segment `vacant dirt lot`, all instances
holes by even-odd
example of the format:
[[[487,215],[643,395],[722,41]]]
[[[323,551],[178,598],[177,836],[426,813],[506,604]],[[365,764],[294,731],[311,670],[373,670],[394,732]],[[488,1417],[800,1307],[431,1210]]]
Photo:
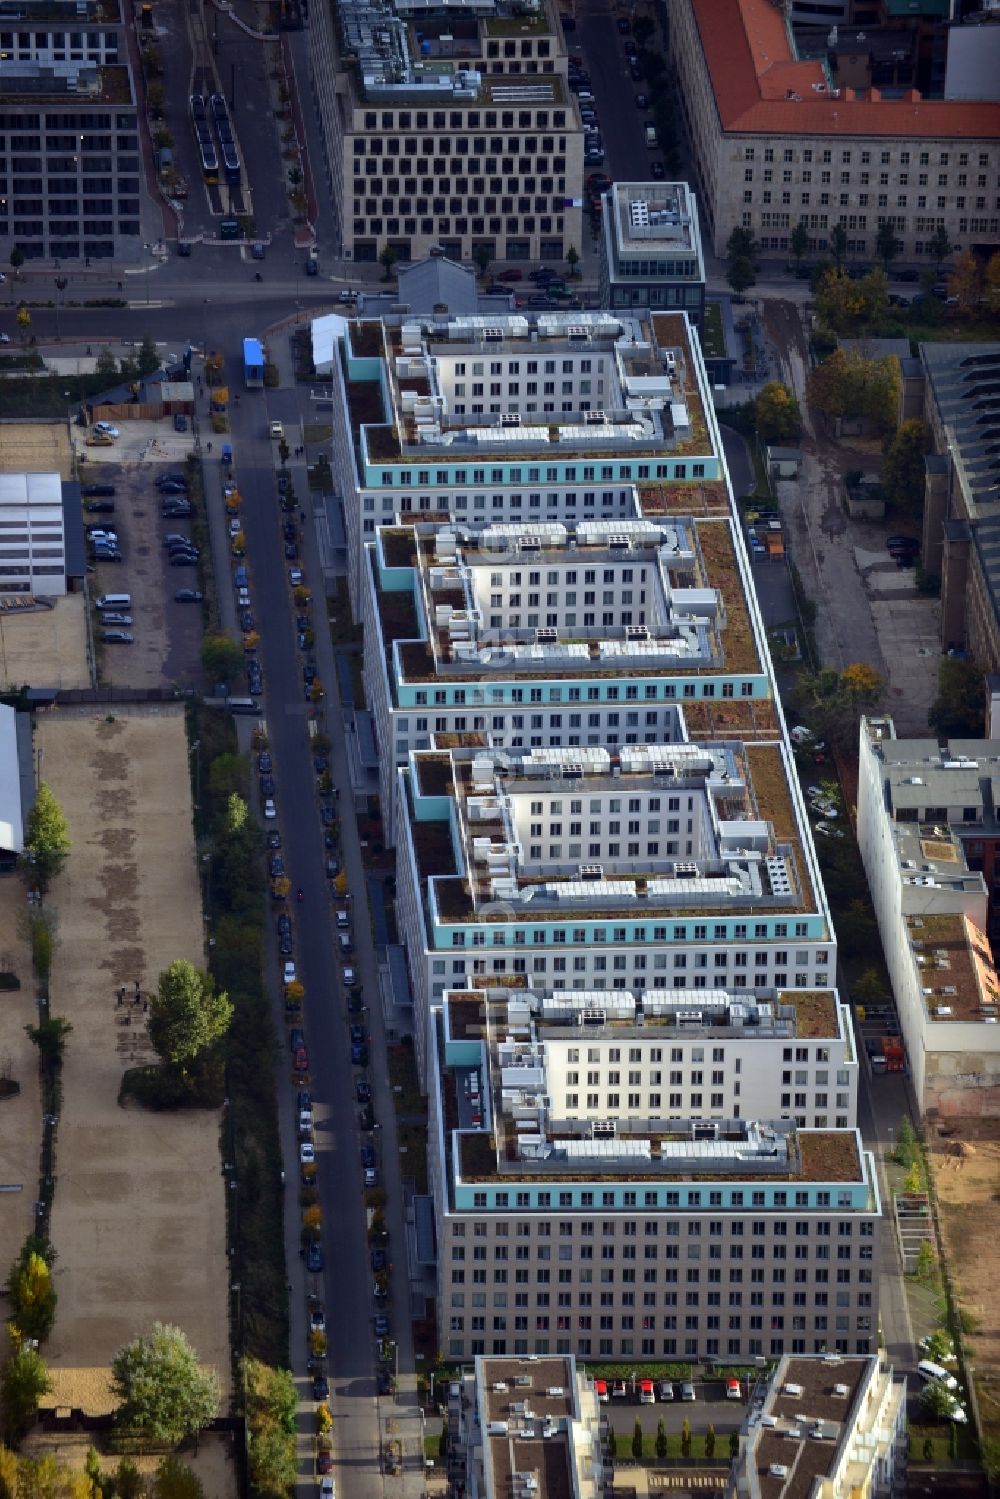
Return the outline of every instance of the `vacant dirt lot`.
[[[155,479],[158,474],[178,469],[158,463],[135,463],[114,467],[102,464],[87,472],[87,482],[106,482],[115,486],[115,514],[86,517],[95,522],[106,521],[118,534],[124,559],[122,563],[99,563],[91,580],[92,598],[108,592],[131,594],[131,625],[122,627],[134,636],[133,645],[101,642],[101,622],[95,610],[93,624],[102,684],[143,688],[190,684],[200,679],[201,607],[197,604],[176,602],[174,595],[179,588],[198,588],[197,569],[169,567],[162,539],[168,533],[191,535],[190,521],[163,519]]]
[[[0,992],[0,1072],[20,1084],[20,1094],[0,1101],[0,1182],[20,1190],[4,1193],[0,1215],[0,1277],[5,1277],[27,1234],[33,1230],[39,1166],[41,1102],[37,1066],[37,1054],[23,1028],[38,1021],[29,947],[20,922],[26,908],[25,887],[19,876],[9,876],[0,881],[0,968],[16,973],[22,984],[21,990]]]
[[[180,1453],[181,1460],[197,1474],[209,1499],[234,1499],[238,1486],[228,1438],[220,1434],[208,1433],[199,1439],[197,1456],[190,1446]],[[29,1435],[22,1448],[22,1454],[35,1460],[50,1454],[62,1465],[78,1473],[84,1470],[88,1452],[95,1443],[91,1433],[48,1433],[36,1427]],[[136,1455],[133,1460],[144,1475],[152,1475],[159,1463],[159,1457]],[[111,1455],[102,1458],[101,1465],[104,1472],[115,1472],[119,1459]],[[96,1444],[101,1452],[99,1440]]]
[[[49,715],[40,729],[46,778],[67,811],[74,851],[51,893],[60,921],[52,984],[53,1011],[73,1024],[66,1054],[52,1237],[58,1253],[56,1280],[60,1299],[54,1334],[48,1349],[57,1403],[107,1410],[106,1370],[117,1348],[157,1320],[179,1324],[188,1333],[203,1363],[214,1365],[226,1390],[229,1380],[224,1197],[216,1113],[153,1114],[117,1106],[117,1093],[124,1068],[151,1056],[141,1005],[117,1006],[119,985],[151,991],[161,970],[178,955],[201,960],[204,944],[193,832],[183,712],[169,708],[106,719],[63,711]]]
[[[950,1265],[959,1291],[963,1312],[969,1316],[973,1330],[968,1338],[982,1420],[991,1436],[1000,1437],[1000,1305],[996,1293],[1000,1270],[1000,1120],[962,1120],[956,1122],[956,1138],[932,1142],[932,1159]]]
[[[26,471],[59,473],[65,481],[72,478],[72,465],[68,421],[64,419],[56,421],[42,420],[6,421],[0,424],[0,471],[11,473]]]
[[[19,686],[27,682],[36,687],[69,688],[90,688],[91,681],[87,655],[84,594],[68,594],[57,599],[52,609],[5,613],[0,619],[0,679],[5,685]]]

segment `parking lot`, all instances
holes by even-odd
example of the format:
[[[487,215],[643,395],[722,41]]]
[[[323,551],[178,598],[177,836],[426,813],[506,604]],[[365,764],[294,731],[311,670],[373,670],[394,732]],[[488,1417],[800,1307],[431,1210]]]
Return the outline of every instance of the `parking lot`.
[[[715,1379],[694,1380],[695,1401],[681,1401],[681,1383],[673,1380],[674,1400],[662,1402],[658,1397],[654,1404],[642,1404],[629,1388],[625,1399],[611,1397],[602,1411],[610,1426],[614,1427],[621,1448],[622,1438],[626,1443],[638,1418],[645,1434],[655,1434],[662,1418],[667,1434],[680,1433],[685,1421],[689,1421],[692,1432],[703,1432],[711,1424],[717,1433],[727,1433],[740,1427],[745,1413],[747,1388],[744,1379],[742,1400],[726,1399],[723,1382]]]
[[[107,484],[114,489],[112,512],[85,512],[85,524],[115,531],[122,561],[96,560],[91,578],[92,599],[109,593],[130,595],[131,604],[109,623],[94,610],[93,625],[100,680],[107,685],[146,688],[191,684],[200,678],[201,610],[197,603],[175,601],[177,590],[199,588],[197,567],[170,566],[163,542],[168,534],[191,536],[191,521],[161,516],[161,496],[154,481],[159,474],[182,471],[180,465],[146,462],[105,464],[102,456],[112,450],[101,449],[102,464],[88,463],[84,485]],[[132,644],[105,642],[102,637],[107,629],[132,635]]]

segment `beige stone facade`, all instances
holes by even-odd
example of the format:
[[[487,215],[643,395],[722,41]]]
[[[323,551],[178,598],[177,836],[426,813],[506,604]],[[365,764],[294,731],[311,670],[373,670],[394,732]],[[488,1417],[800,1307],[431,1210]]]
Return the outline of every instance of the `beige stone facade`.
[[[704,236],[720,256],[734,227],[750,229],[765,254],[789,254],[791,234],[800,221],[807,224],[815,252],[825,251],[834,226],[842,222],[848,235],[848,256],[873,260],[879,224],[889,220],[901,244],[900,260],[930,263],[929,243],[936,230],[944,227],[957,250],[995,243],[1000,232],[998,108],[923,100],[916,103],[877,99],[845,89],[834,112],[827,85],[817,80],[801,82],[794,75],[815,65],[786,61],[794,79],[788,90],[775,93],[767,78],[739,78],[720,61],[712,71],[698,24],[699,0],[680,0],[671,11],[671,44],[681,104],[692,142]],[[739,23],[743,12],[756,11],[764,0],[722,1]],[[968,133],[967,117],[975,109],[981,118],[981,133]],[[729,95],[754,94],[731,105]]]

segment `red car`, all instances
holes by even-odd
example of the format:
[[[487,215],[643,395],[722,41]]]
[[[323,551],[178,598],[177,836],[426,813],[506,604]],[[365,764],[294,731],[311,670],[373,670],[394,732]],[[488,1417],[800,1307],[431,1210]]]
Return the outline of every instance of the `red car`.
[[[520,282],[523,278],[523,274],[521,270],[516,268],[509,268],[498,273],[497,280],[505,282]]]
[[[308,1072],[309,1068],[309,1064],[307,1051],[305,1047],[299,1047],[294,1054],[293,1063],[293,1067],[295,1071],[303,1073]]]
[[[316,1464],[318,1474],[324,1475],[332,1471],[333,1461],[332,1453],[327,1451],[321,1451],[317,1456]]]

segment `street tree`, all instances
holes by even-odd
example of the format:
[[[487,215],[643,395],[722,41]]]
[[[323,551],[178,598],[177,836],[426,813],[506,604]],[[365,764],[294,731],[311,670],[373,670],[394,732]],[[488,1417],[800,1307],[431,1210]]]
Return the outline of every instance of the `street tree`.
[[[32,320],[31,313],[28,307],[23,303],[18,306],[16,317],[16,323],[18,328],[25,332],[31,327]]]
[[[490,248],[485,242],[481,241],[474,246],[473,253],[473,258],[476,264],[479,276],[484,280],[492,260],[492,256]]]
[[[797,266],[801,265],[802,260],[810,248],[810,233],[807,225],[804,220],[800,220],[793,230],[790,239],[790,247]]]
[[[617,1455],[617,1437],[613,1425],[609,1427],[607,1439],[608,1454],[613,1463]]]
[[[947,288],[948,296],[957,300],[959,312],[966,317],[971,317],[980,313],[985,284],[984,268],[980,260],[970,251],[965,251],[958,256],[947,279]]]
[[[225,634],[206,634],[202,642],[201,651],[201,660],[204,669],[213,682],[232,683],[243,668],[243,653],[239,646]]]
[[[847,254],[848,244],[847,232],[843,223],[838,221],[834,226],[829,238],[829,248],[836,266],[839,270]]]
[[[818,734],[839,747],[845,748],[855,743],[860,715],[874,712],[884,695],[885,683],[881,675],[865,663],[852,663],[840,672],[828,667],[816,672],[801,674],[796,684],[795,703],[804,721],[810,723]]]
[[[156,345],[150,334],[146,333],[143,337],[137,356],[138,369],[141,376],[148,376],[156,372],[161,367],[161,359],[157,352]]]
[[[150,1334],[127,1343],[116,1355],[112,1363],[112,1388],[117,1401],[116,1424],[153,1443],[176,1446],[187,1437],[195,1437],[219,1414],[220,1388],[216,1372],[200,1370],[195,1351],[181,1329],[175,1326],[155,1323]]]
[[[921,1393],[921,1401],[925,1408],[930,1414],[939,1419],[946,1419],[952,1410],[955,1398],[942,1382],[932,1380],[925,1384]]]
[[[20,245],[15,243],[10,250],[9,259],[9,263],[16,274],[24,264],[26,258],[24,250]]]
[[[754,408],[757,431],[764,442],[783,442],[797,437],[801,430],[801,415],[798,403],[790,389],[780,381],[771,381],[763,386],[756,399]]]
[[[897,236],[890,220],[883,220],[879,225],[876,238],[876,253],[887,271],[892,260],[898,257],[903,248],[903,243]]]
[[[726,248],[726,257],[730,263],[737,259],[746,258],[753,262],[757,260],[759,249],[752,232],[748,228],[736,227],[732,231],[727,241]]]
[[[35,1236],[31,1236],[24,1245],[20,1255],[8,1275],[8,1291],[11,1308],[10,1324],[21,1338],[41,1343],[50,1333],[54,1320],[57,1299],[51,1272],[51,1249]],[[48,1258],[42,1250],[48,1249]]]
[[[578,268],[580,260],[580,256],[575,246],[571,245],[566,254],[566,261],[569,268],[569,272],[571,279],[579,275]]]
[[[853,331],[863,324],[874,323],[883,317],[888,307],[887,278],[881,267],[876,267],[860,280],[852,280],[846,271],[834,266],[826,271],[816,284],[816,314],[822,324],[838,334]]]
[[[681,1429],[680,1442],[682,1456],[686,1459],[690,1457],[692,1441],[692,1430],[689,1420],[685,1418]]]
[[[204,1488],[196,1473],[174,1455],[168,1455],[158,1465],[150,1491],[152,1499],[204,1499]]]
[[[399,258],[398,252],[393,245],[387,243],[379,256],[379,261],[383,268],[383,280],[387,282],[391,280],[393,270]]]
[[[69,834],[69,827],[64,811],[48,784],[42,780],[37,789],[34,803],[28,817],[24,847],[33,869],[35,882],[43,893],[60,870],[72,846]]]
[[[95,373],[110,382],[116,381],[118,373],[118,365],[117,360],[107,345],[106,345],[100,349],[95,362]]]
[[[706,1430],[704,1445],[705,1455],[708,1459],[714,1457],[716,1440],[716,1432],[714,1424],[709,1424]]]
[[[731,261],[728,266],[726,279],[737,297],[741,297],[756,282],[756,272],[752,261],[747,256],[740,256]]]
[[[643,1452],[643,1431],[640,1419],[637,1416],[634,1425],[631,1448],[633,1457],[637,1462],[642,1460]]]
[[[114,1491],[115,1499],[141,1499],[144,1489],[144,1484],[140,1470],[133,1460],[124,1456],[119,1463],[114,1475]]]
[[[829,418],[864,418],[880,431],[890,431],[896,423],[900,385],[900,369],[898,360],[890,356],[868,360],[862,351],[838,348],[810,370],[807,380],[807,395],[810,406]]]
[[[901,423],[885,451],[880,468],[880,484],[886,502],[894,508],[918,519],[923,511],[925,471],[925,456],[933,450],[933,438],[929,425],[919,418],[909,418]]]
[[[199,1054],[213,1045],[227,1033],[234,1009],[225,992],[215,992],[213,979],[185,959],[177,959],[159,975],[157,992],[152,999],[150,1021],[150,1037],[155,1048],[165,1062],[182,1070]]]
[[[985,724],[985,706],[984,675],[982,669],[973,661],[945,655],[941,660],[938,673],[938,692],[928,713],[928,725],[940,737],[978,738],[983,736]]]
[[[655,1447],[656,1457],[661,1460],[667,1457],[669,1448],[668,1439],[664,1420],[662,1416],[658,1422],[655,1440]]]
[[[941,267],[954,248],[949,238],[947,231],[943,226],[939,226],[926,243],[925,247],[933,262],[936,274],[940,274]]]
[[[0,1417],[2,1421],[5,1441],[12,1447],[17,1447],[30,1429],[41,1397],[53,1389],[47,1368],[37,1350],[26,1345],[17,1348],[0,1369]]]

